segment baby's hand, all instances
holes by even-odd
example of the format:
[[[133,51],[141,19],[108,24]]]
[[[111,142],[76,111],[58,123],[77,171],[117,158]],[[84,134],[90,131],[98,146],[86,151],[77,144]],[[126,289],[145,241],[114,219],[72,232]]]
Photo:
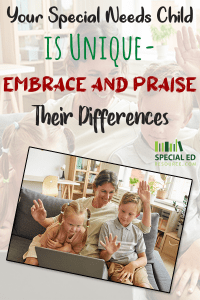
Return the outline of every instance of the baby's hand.
[[[38,198],[38,202],[35,200],[33,200],[34,205],[31,208],[31,213],[32,217],[36,220],[35,221],[39,222],[45,220],[46,216],[47,216],[46,211],[41,200],[39,199]]]
[[[57,241],[54,241],[50,239],[48,239],[47,244],[47,248],[54,249],[56,249],[62,247],[63,245]]]

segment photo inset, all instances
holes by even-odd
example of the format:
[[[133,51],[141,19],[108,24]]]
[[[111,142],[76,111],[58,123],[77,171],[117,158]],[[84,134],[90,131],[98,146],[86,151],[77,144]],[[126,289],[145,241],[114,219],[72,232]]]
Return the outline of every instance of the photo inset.
[[[156,290],[169,293],[171,288],[180,241],[192,183],[191,179],[134,168],[51,151],[30,147],[28,153],[8,252],[7,260],[95,278],[130,285]]]

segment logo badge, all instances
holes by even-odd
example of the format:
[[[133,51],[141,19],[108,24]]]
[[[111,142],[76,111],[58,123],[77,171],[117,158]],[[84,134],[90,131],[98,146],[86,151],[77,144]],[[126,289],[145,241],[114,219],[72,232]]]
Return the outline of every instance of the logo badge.
[[[181,142],[182,141],[177,141],[177,139],[176,139],[174,144],[167,142],[162,143],[158,143],[158,141],[155,141],[155,152],[177,152],[179,147],[180,152],[183,152],[183,148]]]

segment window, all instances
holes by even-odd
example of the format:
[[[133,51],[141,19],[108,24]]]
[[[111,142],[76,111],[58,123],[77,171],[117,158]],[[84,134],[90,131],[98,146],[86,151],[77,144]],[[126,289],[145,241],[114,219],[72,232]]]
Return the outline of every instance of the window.
[[[191,180],[172,176],[168,176],[166,183],[167,194],[166,199],[172,200],[177,202],[182,203],[185,195],[189,196],[190,189],[191,185]],[[155,181],[159,183],[161,188],[163,184],[163,182],[159,173],[149,172],[148,173],[148,183],[154,181]],[[170,201],[169,204],[170,206],[172,203],[172,201]]]
[[[161,174],[159,173],[152,172],[148,172],[148,183],[152,182],[156,182],[159,190],[159,188],[165,188],[167,191],[167,197],[168,199],[168,195],[169,193],[170,187],[172,180],[173,177],[171,176],[167,176],[166,181],[164,182],[161,177]]]
[[[167,191],[166,200],[165,204],[172,206],[174,200],[175,201],[181,203],[182,203],[185,195],[189,196],[190,189],[191,185],[191,181],[190,179],[186,179],[173,176],[167,176],[167,178],[165,182],[165,187]],[[120,166],[119,171],[118,179],[123,181],[123,186],[125,189],[129,189],[130,185],[129,184],[129,179],[130,177],[134,178],[134,177],[139,179],[139,182],[143,180],[148,182],[148,183],[152,182],[156,182],[158,183],[157,188],[162,188],[164,183],[161,177],[161,173],[151,172],[143,170],[131,168]],[[135,185],[138,189],[139,184]]]
[[[184,200],[185,195],[189,196],[190,189],[191,185],[191,180],[189,179],[180,178],[174,177],[171,184],[169,193],[168,198],[175,201],[183,203],[181,202]]]
[[[134,178],[134,177],[139,179],[139,181],[146,180],[148,172],[143,170],[131,168],[120,166],[119,172],[118,179],[123,181],[123,187],[128,188],[129,188],[129,179],[130,177]],[[136,186],[138,189],[139,183]]]
[[[132,168],[130,177],[133,178],[137,178],[140,182],[144,180],[145,180],[145,174],[148,172],[138,169],[133,169]],[[139,183],[137,183],[136,185],[137,189],[139,187]]]

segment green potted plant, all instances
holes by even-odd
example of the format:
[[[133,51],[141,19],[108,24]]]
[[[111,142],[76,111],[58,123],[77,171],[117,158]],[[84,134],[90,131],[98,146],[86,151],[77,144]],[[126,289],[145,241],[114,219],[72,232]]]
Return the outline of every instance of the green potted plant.
[[[167,42],[171,35],[175,34],[176,32],[176,31],[172,26],[171,24],[164,24],[160,26],[160,29],[153,25],[152,24],[150,28],[151,30],[153,42],[154,41],[161,44],[156,47],[157,49],[157,51],[158,59],[162,59],[166,57],[168,48]]]
[[[177,237],[179,237],[180,239],[181,234],[184,221],[186,209],[188,200],[188,196],[186,195],[185,194],[183,202],[183,206],[181,209],[178,205],[176,201],[173,201],[173,205],[175,209],[175,211],[179,214],[180,214],[179,220],[178,223],[179,226],[178,227]]]
[[[135,191],[135,186],[139,181],[139,179],[134,177],[135,178],[130,177],[129,180],[131,186],[130,190],[133,191]]]
[[[161,189],[160,187],[157,191],[157,195],[155,196],[159,199],[163,199],[163,201],[166,197],[167,190],[166,188],[168,183],[167,182],[166,183],[167,179],[168,176],[164,174],[160,174],[160,176],[163,182],[163,184],[159,183],[160,186],[161,184]]]
[[[153,202],[156,197],[156,193],[159,187],[159,183],[155,181],[151,181],[153,182],[149,182],[150,191],[151,195],[151,202]]]

